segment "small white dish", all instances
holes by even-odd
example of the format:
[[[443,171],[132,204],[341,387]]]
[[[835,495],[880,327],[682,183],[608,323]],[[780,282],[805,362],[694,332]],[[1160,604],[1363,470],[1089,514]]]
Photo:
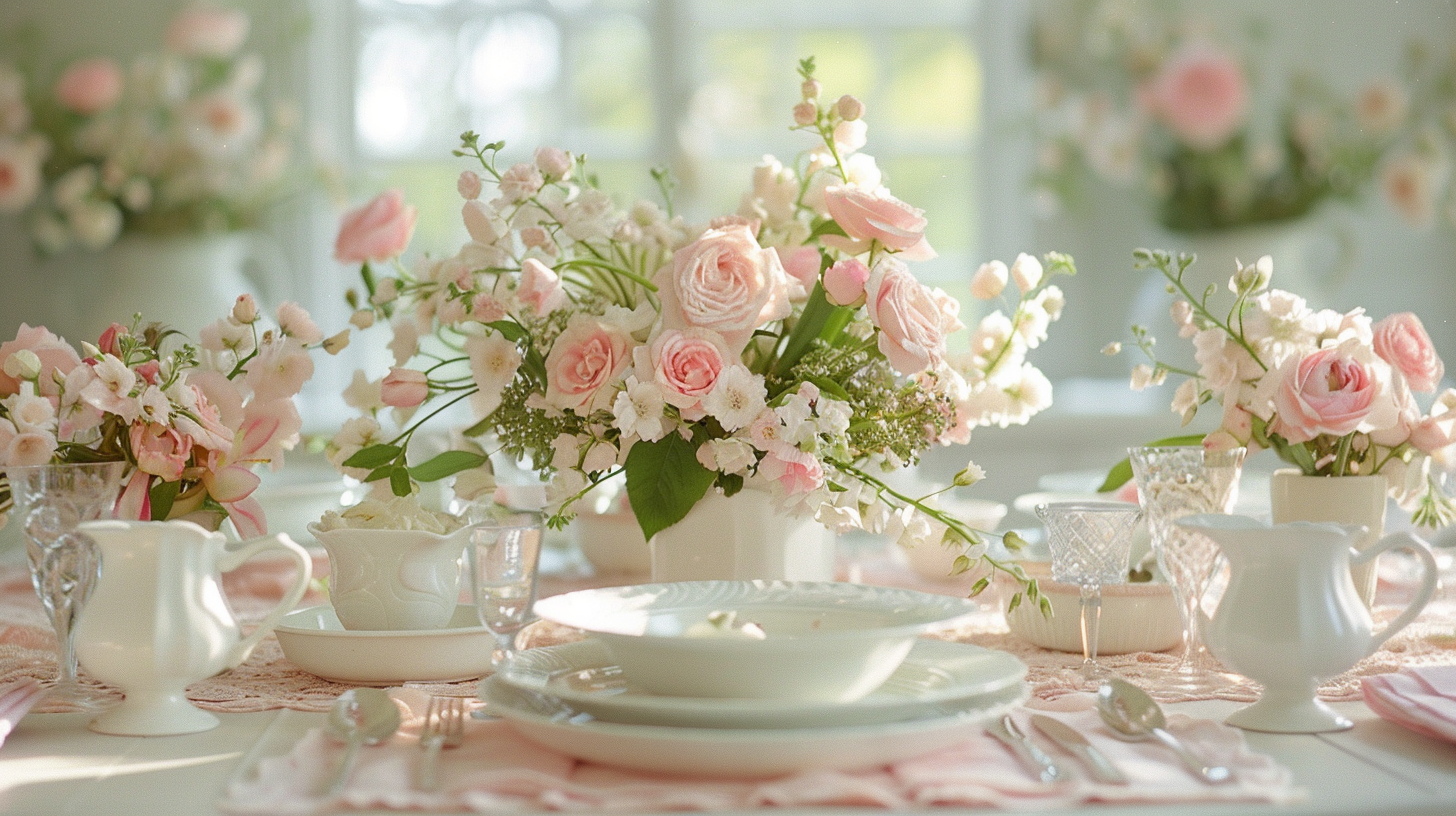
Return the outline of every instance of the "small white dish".
[[[1183,635],[1181,614],[1168,584],[1161,581],[1103,585],[1098,650],[1101,655],[1115,655],[1143,651],[1165,651],[1181,644]],[[1053,581],[1050,577],[1050,565],[1043,562],[1020,562],[1028,575],[1037,579],[1040,592],[1052,605],[1053,617],[1045,618],[1035,604],[1023,603],[1005,617],[1012,634],[1038,647],[1077,654],[1082,654],[1080,626],[1080,586]],[[998,583],[1006,585],[1005,579],[998,575]]]
[[[798,728],[876,724],[927,717],[947,706],[963,706],[982,696],[999,695],[1024,681],[1026,664],[1009,654],[969,644],[919,638],[905,660],[882,686],[854,703],[783,700],[675,697],[650,694],[629,683],[604,647],[592,640],[527,650],[497,674],[502,682],[549,695],[599,719],[614,723],[721,728]]]
[[[491,671],[490,657],[496,641],[492,633],[479,623],[477,612],[473,606],[459,605],[446,628],[416,631],[395,630],[367,631],[344,629],[331,605],[323,605],[297,610],[285,616],[274,631],[286,657],[299,668],[328,680],[367,685],[390,685],[408,681],[455,681],[479,677]]]
[[[489,713],[500,716],[527,739],[576,758],[632,770],[729,778],[776,776],[806,770],[845,770],[874,767],[928,753],[962,742],[979,733],[987,722],[999,717],[1028,698],[1027,686],[1021,682],[998,693],[978,698],[962,707],[950,706],[922,719],[869,725],[813,728],[731,729],[625,724],[600,721],[547,695],[515,687],[492,675],[481,683],[481,696]]]
[[[650,584],[584,590],[542,599],[533,607],[540,618],[583,631],[604,644],[631,682],[654,694],[697,697],[819,700],[850,703],[880,686],[902,662],[919,635],[973,615],[978,608],[974,600],[895,588],[845,583],[761,581],[705,581]],[[738,622],[758,624],[764,636],[756,639],[737,632],[715,636],[694,636],[714,612],[733,612]]]

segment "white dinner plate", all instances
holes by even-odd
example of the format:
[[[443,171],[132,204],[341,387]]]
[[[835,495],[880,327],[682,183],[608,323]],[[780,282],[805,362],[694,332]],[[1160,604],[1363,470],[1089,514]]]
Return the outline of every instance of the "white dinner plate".
[[[969,644],[923,639],[917,640],[906,659],[880,688],[851,703],[810,700],[684,697],[652,694],[631,684],[604,646],[591,640],[523,651],[499,675],[501,682],[549,695],[598,719],[614,723],[723,728],[804,728],[874,724],[921,718],[949,706],[961,706],[1020,685],[1028,671],[1024,663],[1012,655]]]
[[[478,614],[473,606],[458,607],[447,628],[435,630],[367,631],[345,630],[329,604],[294,611],[285,616],[274,631],[286,657],[301,669],[328,680],[367,685],[393,685],[408,681],[456,681],[479,677],[491,671],[490,658],[496,643],[494,635],[479,623]]]
[[[484,680],[480,690],[488,712],[503,718],[528,740],[579,759],[639,771],[734,778],[773,776],[808,770],[846,770],[874,767],[928,753],[967,740],[982,730],[985,724],[1027,699],[1027,686],[1022,682],[964,705],[952,706],[925,718],[880,724],[814,728],[740,729],[702,728],[603,722],[550,696],[513,686],[492,675]]]

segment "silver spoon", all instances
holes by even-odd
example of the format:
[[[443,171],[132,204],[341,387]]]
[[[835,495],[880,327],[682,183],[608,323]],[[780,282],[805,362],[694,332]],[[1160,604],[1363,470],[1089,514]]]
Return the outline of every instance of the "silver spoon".
[[[361,746],[375,744],[389,738],[399,729],[401,720],[398,708],[384,690],[371,688],[357,688],[345,692],[336,699],[329,712],[326,728],[329,735],[345,743],[345,749],[337,767],[321,795],[331,797],[340,793],[346,783]]]
[[[1113,677],[1103,681],[1098,691],[1097,706],[1100,717],[1118,738],[1133,741],[1155,739],[1173,751],[1190,771],[1206,782],[1215,784],[1233,781],[1232,773],[1227,767],[1210,764],[1187,748],[1179,739],[1166,730],[1166,718],[1160,706],[1145,691],[1122,679]]]

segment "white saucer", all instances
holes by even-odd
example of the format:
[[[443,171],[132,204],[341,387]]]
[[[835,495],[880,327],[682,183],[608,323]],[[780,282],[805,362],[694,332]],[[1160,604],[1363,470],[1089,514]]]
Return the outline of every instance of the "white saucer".
[[[454,681],[479,677],[491,671],[490,657],[496,643],[494,635],[479,623],[474,606],[458,606],[450,622],[450,628],[418,631],[369,631],[345,630],[329,604],[289,612],[274,631],[286,657],[301,669],[329,680],[366,685],[392,685],[408,681]]]
[[[614,723],[719,728],[807,728],[877,724],[921,718],[950,706],[961,706],[1020,685],[1028,669],[1020,660],[1008,654],[968,644],[919,639],[901,665],[879,689],[852,703],[809,700],[687,697],[655,695],[632,685],[604,646],[591,640],[523,651],[499,675],[501,681],[516,687],[546,694],[600,720]]]
[[[763,777],[817,769],[845,770],[874,767],[935,751],[963,741],[980,732],[985,724],[1024,701],[1028,695],[1024,682],[920,719],[880,724],[817,728],[737,729],[679,727],[602,722],[550,696],[515,687],[492,675],[482,682],[481,695],[489,712],[507,720],[523,736],[541,745],[580,759],[634,770],[720,777]]]

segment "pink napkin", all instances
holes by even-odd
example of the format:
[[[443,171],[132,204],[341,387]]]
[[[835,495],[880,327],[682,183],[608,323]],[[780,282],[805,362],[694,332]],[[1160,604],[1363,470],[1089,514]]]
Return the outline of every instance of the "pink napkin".
[[[1370,708],[1382,717],[1419,733],[1438,739],[1456,742],[1456,666],[1407,667],[1398,672],[1367,677],[1362,680],[1363,697]]]
[[[725,810],[769,806],[858,806],[892,808],[941,805],[1005,807],[1023,809],[1064,807],[1087,802],[1293,802],[1303,797],[1287,769],[1247,748],[1239,731],[1215,722],[1171,714],[1168,727],[1209,758],[1235,769],[1236,784],[1206,786],[1187,774],[1166,749],[1153,743],[1125,743],[1114,739],[1096,717],[1089,694],[1068,695],[1041,707],[1084,733],[1129,776],[1129,786],[1106,785],[1089,781],[1070,758],[1047,745],[1048,752],[1074,770],[1073,778],[1052,786],[1036,782],[1001,744],[984,734],[951,748],[889,765],[850,772],[811,771],[765,780],[730,780],[649,775],[579,761],[528,742],[503,721],[468,721],[464,745],[441,753],[441,791],[428,793],[411,789],[420,755],[416,736],[427,697],[414,689],[391,690],[406,717],[400,733],[384,744],[363,749],[351,779],[338,800],[326,801],[313,796],[337,761],[341,746],[313,729],[285,756],[264,758],[250,778],[230,785],[220,807],[235,814],[303,814],[326,808],[500,811],[542,810],[612,810],[616,811]],[[1015,715],[1028,733],[1032,733],[1025,711]]]
[[[44,691],[37,680],[27,677],[0,688],[0,746],[34,704],[43,696]]]

